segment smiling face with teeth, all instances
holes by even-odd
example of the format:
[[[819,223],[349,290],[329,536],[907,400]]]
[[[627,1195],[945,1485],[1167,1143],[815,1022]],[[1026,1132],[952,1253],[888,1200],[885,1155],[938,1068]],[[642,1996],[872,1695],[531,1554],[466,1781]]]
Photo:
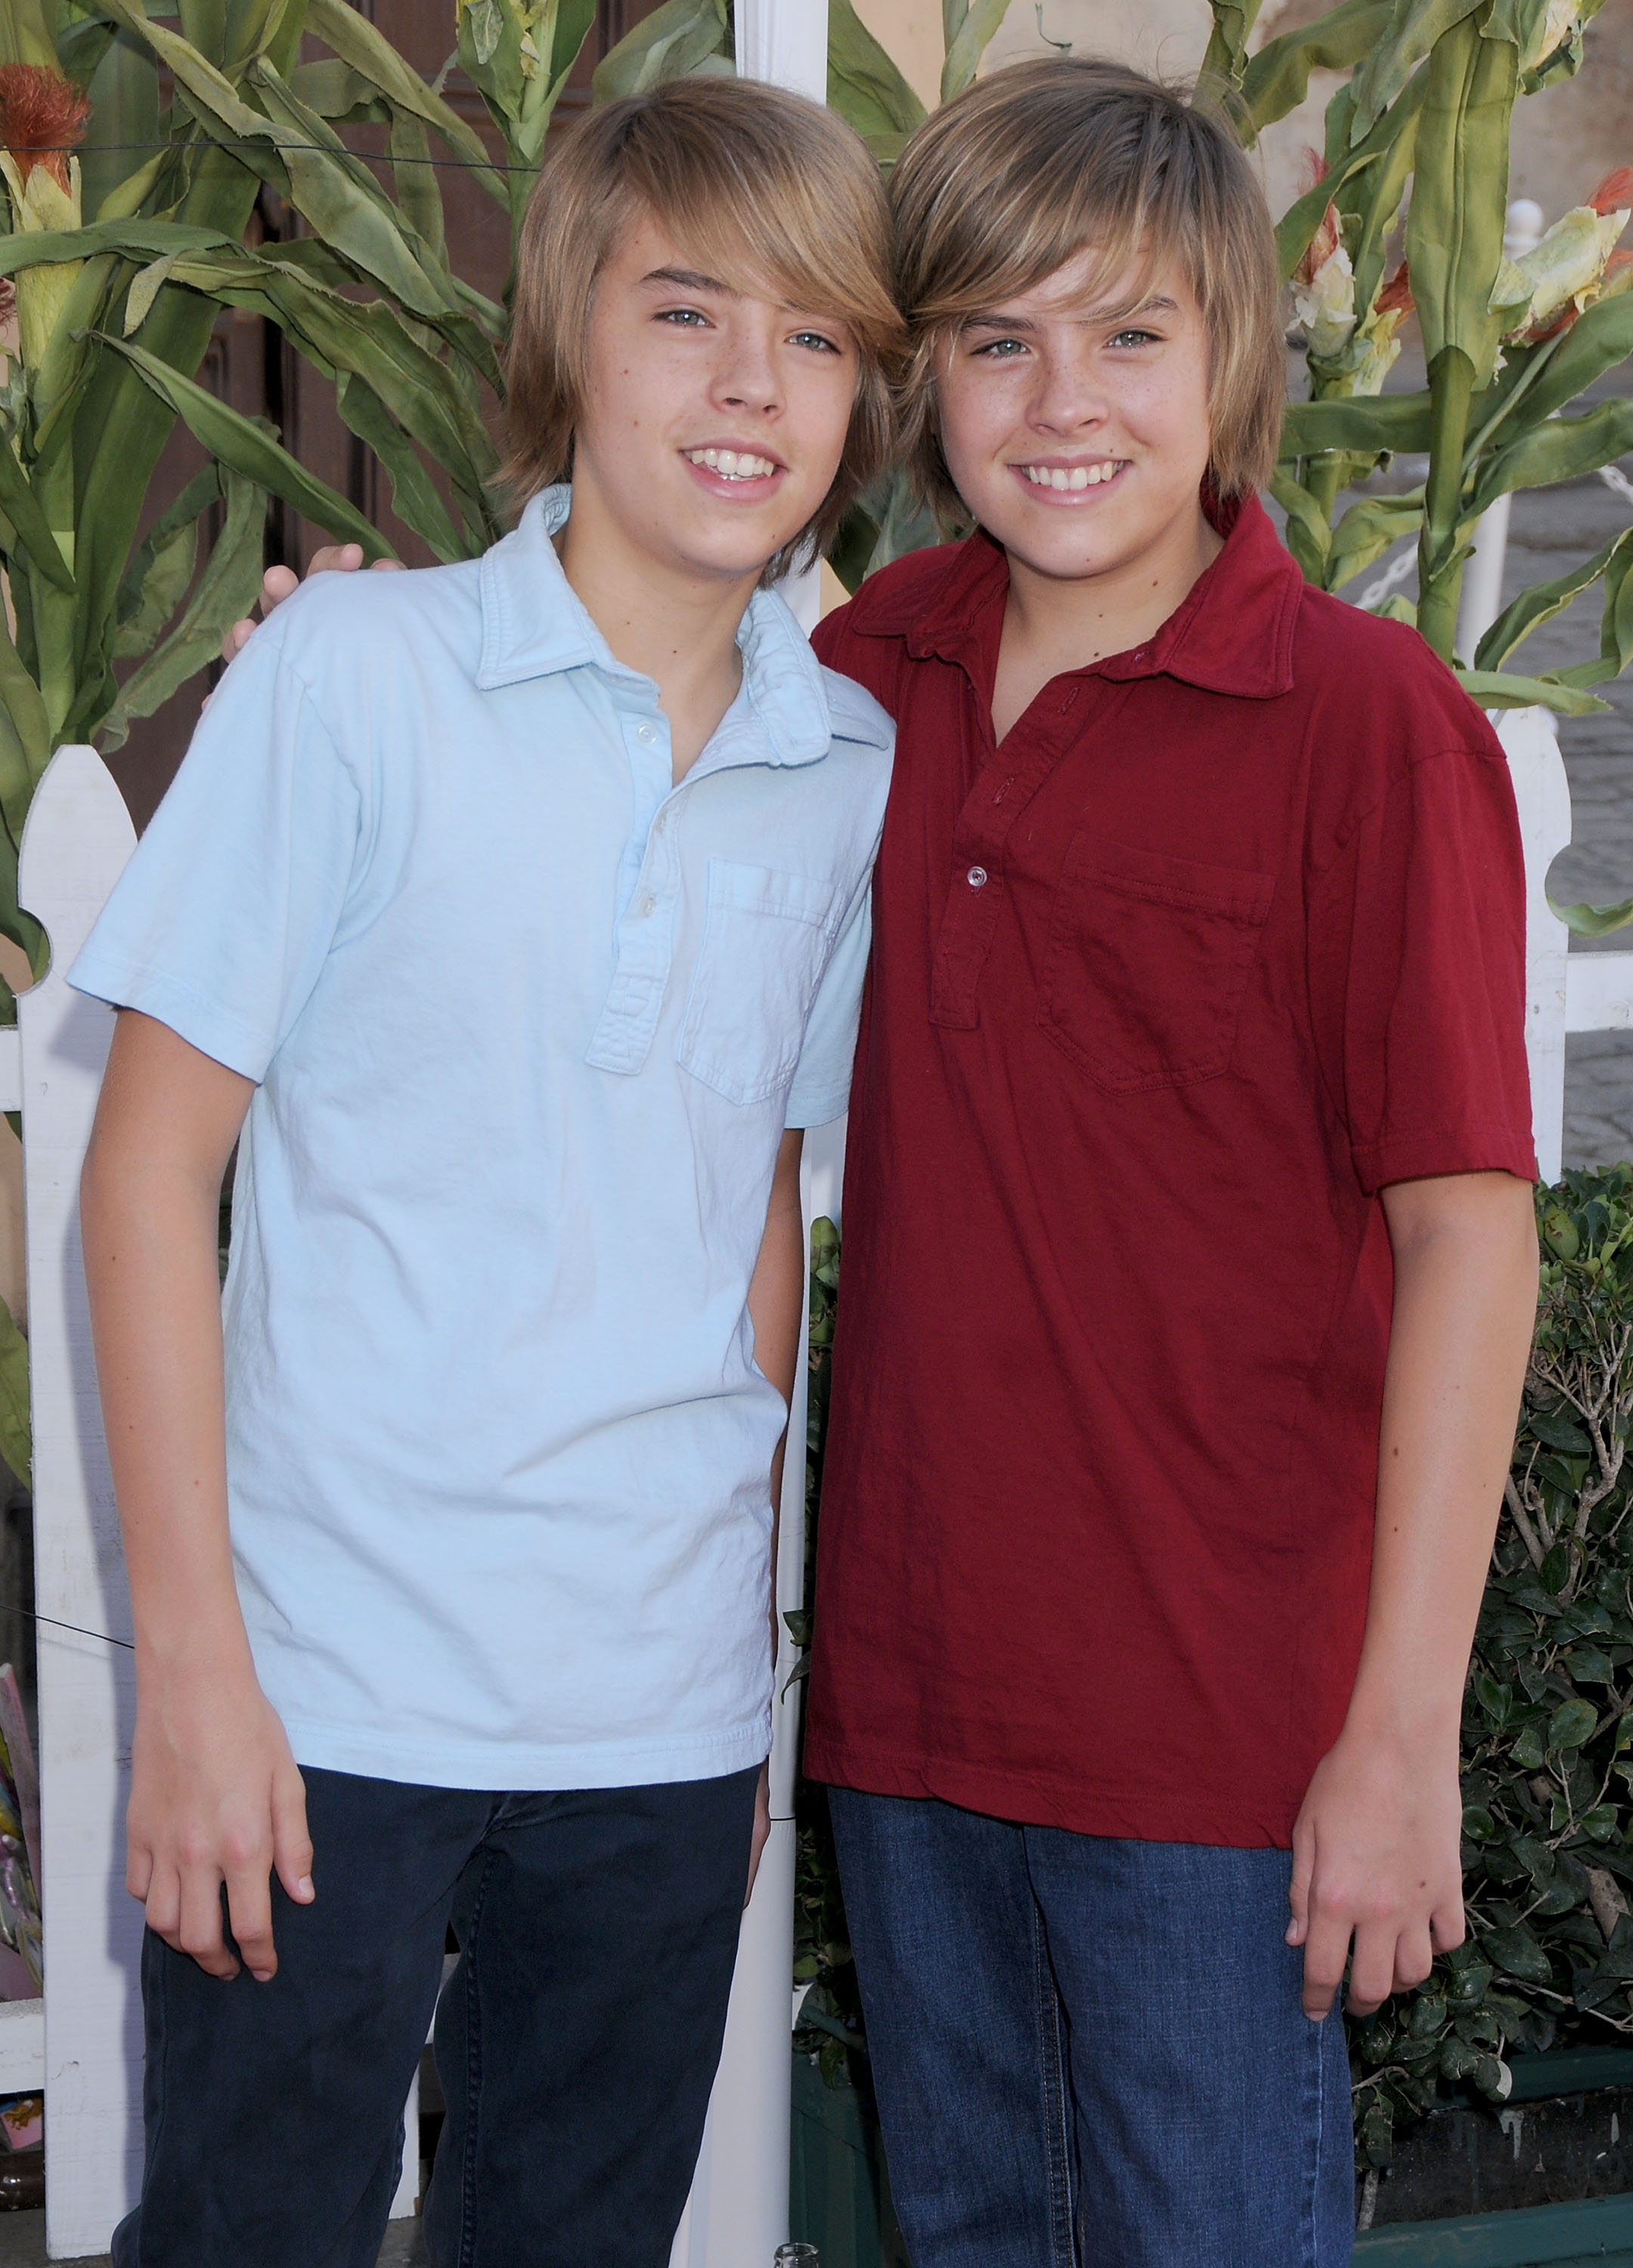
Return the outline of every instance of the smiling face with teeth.
[[[967,318],[942,345],[935,364],[937,428],[948,470],[972,513],[1010,554],[1012,582],[1090,583],[1107,601],[1119,590],[1173,589],[1175,605],[1217,547],[1199,501],[1210,450],[1208,333],[1191,287],[1174,269],[1106,278],[1090,249],[1032,290]]]
[[[708,263],[671,237],[655,215],[642,215],[598,277],[591,314],[587,381],[575,435],[569,549],[592,534],[598,557],[621,557],[631,572],[671,571],[689,581],[755,582],[764,567],[816,514],[838,473],[857,388],[857,351],[846,326],[829,316],[798,310],[708,272]]]

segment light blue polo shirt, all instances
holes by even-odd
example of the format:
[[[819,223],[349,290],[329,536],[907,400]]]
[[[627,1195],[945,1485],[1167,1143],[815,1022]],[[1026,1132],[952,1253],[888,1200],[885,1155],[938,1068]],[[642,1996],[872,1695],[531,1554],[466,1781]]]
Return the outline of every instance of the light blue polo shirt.
[[[555,490],[482,561],[408,574],[319,577],[299,590],[230,667],[179,773],[70,976],[79,990],[146,1012],[256,1084],[239,1152],[225,1314],[229,1492],[239,1588],[259,1675],[302,1764],[402,1781],[496,1790],[610,1786],[714,1777],[756,1764],[769,1749],[769,1469],[785,1406],[755,1365],[746,1302],[783,1128],[824,1123],[844,1109],[868,939],[868,885],[890,774],[891,724],[864,691],[820,667],[780,598],[757,594],[742,628],[743,689],[692,771],[673,787],[668,730],[651,681],[618,664],[563,578],[550,539],[570,501]]]

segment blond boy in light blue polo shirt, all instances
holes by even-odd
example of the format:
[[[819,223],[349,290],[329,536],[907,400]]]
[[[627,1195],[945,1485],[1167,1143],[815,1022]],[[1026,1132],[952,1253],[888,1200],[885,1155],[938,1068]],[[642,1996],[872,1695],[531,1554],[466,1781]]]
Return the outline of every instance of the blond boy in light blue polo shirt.
[[[372,2268],[397,2176],[398,2117],[454,1928],[461,1956],[437,2010],[438,2058],[449,2108],[426,2218],[432,2259],[545,2268],[660,2268],[683,2205],[717,2055],[769,1734],[771,1502],[798,1331],[798,1130],[843,1109],[867,941],[867,888],[889,778],[890,724],[866,694],[820,668],[769,580],[879,464],[889,434],[882,363],[895,343],[884,205],[867,152],[820,109],[760,87],[702,80],[593,114],[547,166],[524,238],[509,410],[520,526],[480,563],[311,585],[235,662],[72,977],[122,1010],[85,1180],[84,1228],[101,1384],[135,1604],[138,1682],[129,1886],[145,1903],[148,2160],[141,2205],[115,2235],[120,2268]],[[214,1194],[235,1139],[239,1152],[224,1342],[212,1279]]]

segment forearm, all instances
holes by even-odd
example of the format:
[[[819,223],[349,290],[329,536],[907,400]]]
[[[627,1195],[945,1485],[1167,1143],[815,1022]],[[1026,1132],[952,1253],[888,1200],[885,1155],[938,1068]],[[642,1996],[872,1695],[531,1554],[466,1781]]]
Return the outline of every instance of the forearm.
[[[1394,1249],[1395,1290],[1382,1413],[1373,1559],[1365,1640],[1350,1716],[1350,1724],[1433,1743],[1455,1756],[1462,1686],[1490,1560],[1534,1319],[1536,1249],[1529,1187],[1504,1175],[1482,1174],[1395,1188],[1385,1193]]]
[[[791,1405],[800,1340],[805,1285],[805,1249],[799,1182],[803,1136],[795,1130],[783,1137],[761,1248],[748,1292],[747,1305],[754,1332],[755,1363]],[[787,1435],[785,1432],[774,1451],[769,1478],[772,1513],[771,1582],[773,1653],[776,1646],[776,1588],[779,1515]]]
[[[193,1668],[209,1676],[248,1669],[249,1655],[234,1584],[228,1528],[217,1223],[224,1130],[208,1129],[202,1142],[172,1144],[150,1139],[152,1098],[133,1091],[151,1066],[126,1043],[115,1055],[82,1181],[82,1225],[94,1347],[110,1462],[124,1539],[141,1684]]]

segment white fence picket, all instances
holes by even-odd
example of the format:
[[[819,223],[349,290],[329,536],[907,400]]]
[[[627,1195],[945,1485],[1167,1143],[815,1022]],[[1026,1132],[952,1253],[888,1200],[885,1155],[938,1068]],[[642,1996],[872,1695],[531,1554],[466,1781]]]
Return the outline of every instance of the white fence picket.
[[[136,1980],[142,1915],[123,1890],[123,1823],[135,1703],[129,1653],[110,1640],[129,1638],[129,1611],[91,1353],[77,1217],[78,1179],[112,1030],[112,1012],[70,990],[64,975],[134,847],[135,834],[118,789],[92,748],[60,749],[38,789],[23,834],[18,897],[46,929],[53,954],[47,976],[18,1001],[33,1418],[35,1582],[38,1644],[46,1993],[43,2072],[47,2103],[48,2246],[53,2258],[100,2252],[136,2195],[140,2167],[140,2012]]]

